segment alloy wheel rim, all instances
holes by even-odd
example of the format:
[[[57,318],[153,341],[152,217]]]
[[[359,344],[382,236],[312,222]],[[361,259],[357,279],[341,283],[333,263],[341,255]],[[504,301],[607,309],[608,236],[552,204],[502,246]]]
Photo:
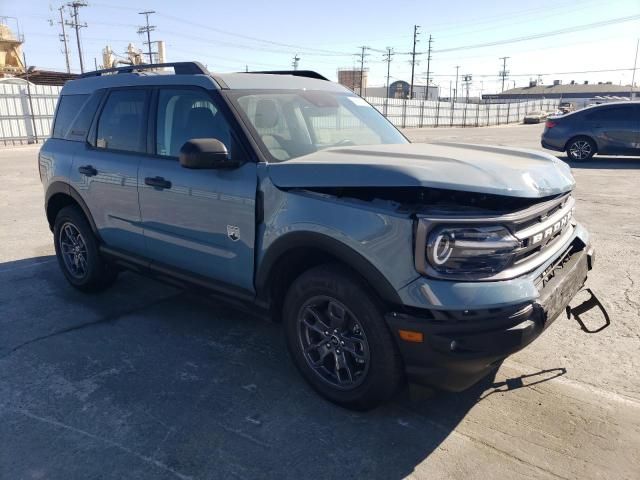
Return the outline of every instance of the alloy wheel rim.
[[[297,330],[299,343],[306,362],[313,372],[325,382],[336,388],[343,390],[351,390],[362,384],[366,377],[370,362],[370,349],[364,330],[354,314],[342,303],[334,298],[327,296],[318,296],[310,299],[302,306],[298,314]]]
[[[69,222],[67,222],[60,228],[59,239],[62,256],[66,269],[74,278],[81,279],[87,275],[88,270],[87,249],[85,241],[76,226]]]
[[[582,141],[577,141],[572,144],[570,148],[570,152],[573,157],[580,160],[587,158],[591,152],[591,146],[588,141],[580,140]]]

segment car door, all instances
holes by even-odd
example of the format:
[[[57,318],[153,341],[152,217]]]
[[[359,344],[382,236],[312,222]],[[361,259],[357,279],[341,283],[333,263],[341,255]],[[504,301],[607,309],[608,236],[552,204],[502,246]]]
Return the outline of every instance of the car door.
[[[586,118],[590,129],[598,145],[598,153],[603,154],[632,154],[637,152],[638,142],[638,125],[637,106],[632,104],[617,104],[602,106],[587,114]]]
[[[147,115],[150,96],[150,92],[144,89],[134,88],[118,88],[107,92],[82,150],[74,156],[71,179],[72,185],[78,192],[89,208],[101,238],[105,245],[141,255],[146,253],[139,206],[137,180],[140,161],[146,150]]]
[[[140,168],[140,205],[148,256],[159,266],[164,266],[233,285],[241,289],[253,291],[253,278],[255,226],[255,204],[257,180],[256,163],[249,160],[239,142],[237,132],[231,127],[230,116],[223,111],[221,100],[214,99],[212,93],[200,88],[171,87],[156,89],[152,110],[155,117],[154,147],[155,155],[143,159]],[[239,168],[198,170],[183,168],[178,161],[179,150],[186,141],[193,138],[215,138],[223,142],[234,159],[247,160]]]

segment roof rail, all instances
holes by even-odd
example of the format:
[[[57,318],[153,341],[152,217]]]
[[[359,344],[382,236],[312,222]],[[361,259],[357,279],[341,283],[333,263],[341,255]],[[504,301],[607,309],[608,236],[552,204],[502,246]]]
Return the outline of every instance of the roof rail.
[[[191,61],[193,62],[179,62],[155,64],[125,65],[125,66],[82,73],[78,78],[84,78],[97,76],[101,76],[105,74],[111,74],[130,73],[147,70],[170,67],[174,69],[174,74],[179,75],[209,74],[208,70],[199,62]]]
[[[312,78],[322,80],[329,81],[329,79],[318,73],[314,71],[308,70],[279,70],[277,71],[261,71],[241,72],[244,73],[267,74],[280,75],[291,75],[295,76]]]

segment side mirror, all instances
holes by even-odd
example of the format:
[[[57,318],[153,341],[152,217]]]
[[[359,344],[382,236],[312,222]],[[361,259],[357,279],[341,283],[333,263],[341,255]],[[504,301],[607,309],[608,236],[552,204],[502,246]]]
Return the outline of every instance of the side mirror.
[[[238,167],[241,163],[228,158],[228,151],[226,146],[219,140],[213,138],[189,139],[181,148],[179,154],[179,161],[181,166],[185,168],[196,169],[228,169]]]

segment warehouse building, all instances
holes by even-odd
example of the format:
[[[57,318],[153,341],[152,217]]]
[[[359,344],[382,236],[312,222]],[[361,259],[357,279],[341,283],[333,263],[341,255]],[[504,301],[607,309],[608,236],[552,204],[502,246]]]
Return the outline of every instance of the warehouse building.
[[[610,82],[601,82],[594,84],[586,82],[582,83],[571,82],[565,85],[557,79],[552,85],[541,85],[532,81],[528,87],[521,87],[510,89],[498,94],[486,94],[482,96],[483,100],[496,103],[509,102],[520,100],[536,100],[551,99],[575,103],[576,108],[582,108],[588,105],[616,101],[628,100],[631,98],[640,99],[636,87],[632,89],[631,85],[615,85]]]

